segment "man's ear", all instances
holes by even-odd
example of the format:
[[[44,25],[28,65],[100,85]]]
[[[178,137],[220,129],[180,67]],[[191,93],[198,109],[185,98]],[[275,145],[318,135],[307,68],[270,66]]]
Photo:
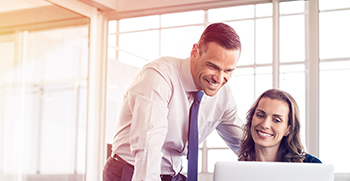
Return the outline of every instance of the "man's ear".
[[[194,43],[191,51],[191,57],[193,58],[197,58],[197,57],[199,54],[199,49],[198,44],[195,43],[195,45]]]

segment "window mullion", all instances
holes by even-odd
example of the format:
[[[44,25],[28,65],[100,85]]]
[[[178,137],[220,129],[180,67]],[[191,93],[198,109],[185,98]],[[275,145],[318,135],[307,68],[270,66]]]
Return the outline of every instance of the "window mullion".
[[[279,42],[279,17],[280,19],[279,12],[279,1],[277,0],[273,0],[273,77],[273,88],[279,88],[279,49],[280,51]]]

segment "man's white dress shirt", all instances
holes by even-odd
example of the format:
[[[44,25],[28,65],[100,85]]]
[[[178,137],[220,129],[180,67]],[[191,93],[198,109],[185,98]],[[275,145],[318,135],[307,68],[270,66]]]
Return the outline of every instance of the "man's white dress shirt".
[[[146,65],[137,76],[132,83],[124,97],[117,127],[117,132],[114,138],[112,150],[123,159],[134,166],[134,171],[133,180],[160,180],[160,174],[175,175],[181,171],[182,167],[181,161],[183,156],[187,155],[188,136],[189,116],[189,112],[193,99],[190,92],[198,91],[191,76],[190,65],[190,59],[179,59],[171,57],[163,57]],[[215,96],[211,97],[204,95],[199,109],[198,120],[199,143],[203,142],[208,135],[216,128],[219,134],[233,151],[238,154],[242,132],[241,126],[243,125],[242,121],[238,118],[236,104],[228,85],[224,85]]]

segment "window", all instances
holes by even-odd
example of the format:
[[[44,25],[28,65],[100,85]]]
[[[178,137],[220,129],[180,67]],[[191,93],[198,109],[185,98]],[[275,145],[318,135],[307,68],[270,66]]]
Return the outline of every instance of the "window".
[[[87,75],[88,25],[77,25],[58,28],[48,28],[43,30],[19,31],[13,33],[0,35],[0,125],[0,180],[20,180],[27,179],[32,180],[41,179],[44,174],[50,179],[68,180],[69,177],[82,181],[85,173],[86,118],[87,92]],[[16,39],[13,37],[21,37]]]
[[[345,0],[330,1],[320,0],[319,5],[320,14],[319,15],[319,24],[320,28],[319,33],[320,51],[320,94],[319,92],[320,100],[319,114],[320,122],[319,134],[320,146],[320,159],[324,162],[334,164],[336,173],[350,174],[350,169],[349,158],[345,156],[350,152],[350,144],[344,144],[344,140],[348,140],[350,137],[347,133],[346,128],[350,126],[350,120],[347,116],[347,112],[350,108],[349,104],[350,100],[350,85],[347,80],[350,76],[350,36],[349,34],[350,28],[349,24],[341,20],[350,18],[350,2]]]
[[[296,99],[300,110],[301,122],[301,137],[304,146],[308,152],[306,133],[311,131],[306,126],[306,117],[312,115],[307,109],[307,98],[314,92],[308,91],[307,81],[310,77],[319,76],[319,88],[312,88],[319,92],[319,121],[320,125],[319,134],[319,148],[311,148],[318,150],[321,161],[335,165],[336,175],[345,174],[344,178],[349,178],[349,163],[344,156],[350,151],[350,147],[338,140],[347,140],[346,129],[349,122],[345,115],[350,99],[348,94],[350,88],[345,78],[350,76],[350,56],[349,52],[350,46],[349,26],[345,21],[344,17],[350,17],[350,3],[346,0],[339,0],[335,1],[319,0],[319,54],[320,58],[319,67],[319,75],[309,75],[307,53],[310,43],[306,41],[310,25],[307,22],[309,6],[309,1],[291,1],[212,8],[194,11],[115,20],[111,20],[109,25],[114,30],[109,32],[109,39],[114,44],[109,44],[108,75],[108,79],[107,108],[114,111],[108,111],[106,142],[111,144],[115,131],[115,127],[123,95],[134,77],[143,65],[161,56],[173,56],[181,58],[188,57],[192,44],[198,41],[200,35],[207,24],[222,21],[230,25],[236,30],[242,41],[242,53],[236,69],[228,84],[232,87],[232,91],[238,105],[238,116],[245,121],[245,114],[258,96],[264,91],[271,88],[279,88],[288,92]],[[215,162],[225,160],[237,160],[236,156],[229,150],[215,131],[200,145],[200,159],[199,178],[205,178],[213,172]],[[139,25],[146,21],[145,27],[134,27],[125,23],[130,23]],[[279,15],[273,15],[275,7],[279,7]],[[136,41],[138,45],[132,46],[126,43],[135,44]],[[334,150],[339,150],[339,154],[334,154]],[[274,21],[278,17],[278,26]],[[137,46],[140,50],[130,48]],[[184,158],[184,167],[186,167],[186,159]],[[186,21],[182,21],[184,16]]]

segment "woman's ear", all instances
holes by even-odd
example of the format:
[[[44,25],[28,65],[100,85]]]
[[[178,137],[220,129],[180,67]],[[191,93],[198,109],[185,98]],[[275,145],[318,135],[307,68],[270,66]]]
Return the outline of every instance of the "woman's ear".
[[[290,126],[288,126],[288,128],[285,134],[284,135],[284,136],[288,136],[290,132]]]

